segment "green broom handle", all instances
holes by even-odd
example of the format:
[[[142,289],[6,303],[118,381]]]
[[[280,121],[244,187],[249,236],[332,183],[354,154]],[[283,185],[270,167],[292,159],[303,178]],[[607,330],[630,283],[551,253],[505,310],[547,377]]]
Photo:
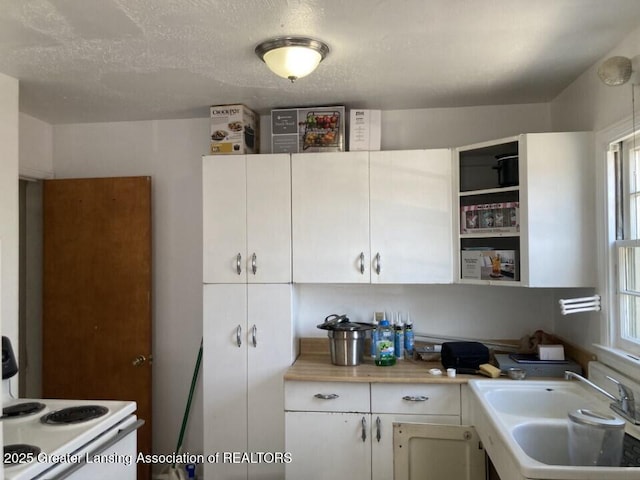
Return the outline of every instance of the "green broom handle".
[[[191,383],[188,399],[185,410],[182,423],[177,446],[176,449],[177,454],[181,448],[183,440],[189,413],[190,411],[193,396],[200,367],[202,358],[203,350],[203,341],[201,338],[201,341],[198,354],[194,372]],[[176,465],[174,462],[173,469]]]

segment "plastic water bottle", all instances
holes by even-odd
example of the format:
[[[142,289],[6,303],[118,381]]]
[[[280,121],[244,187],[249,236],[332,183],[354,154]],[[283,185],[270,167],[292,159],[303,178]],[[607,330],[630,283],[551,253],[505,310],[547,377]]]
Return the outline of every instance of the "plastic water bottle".
[[[378,334],[377,335],[378,320],[375,312],[374,311],[373,320],[373,324],[375,328],[371,330],[371,358],[375,359],[377,355],[376,350],[377,346]]]
[[[407,354],[411,357],[413,356],[414,344],[414,333],[411,319],[409,313],[407,313],[407,319],[405,325],[404,334],[405,350]]]
[[[397,320],[394,327],[394,352],[396,359],[404,359],[404,328],[400,313],[398,315]]]
[[[394,350],[394,332],[387,319],[385,317],[379,324],[377,329],[376,354],[375,364],[378,366],[388,366],[395,365],[396,361]]]

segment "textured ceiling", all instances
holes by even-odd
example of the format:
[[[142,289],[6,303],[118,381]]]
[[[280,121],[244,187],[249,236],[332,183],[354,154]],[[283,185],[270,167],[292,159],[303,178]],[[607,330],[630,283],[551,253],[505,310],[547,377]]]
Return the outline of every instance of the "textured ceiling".
[[[0,72],[20,80],[20,111],[54,124],[58,123],[205,117],[211,104],[244,103],[264,114],[274,107],[332,104],[361,108],[399,109],[542,102],[550,101],[585,70],[600,59],[640,23],[640,0],[154,0],[0,0]],[[293,84],[272,74],[253,52],[255,45],[268,38],[284,35],[307,35],[326,41],[332,50],[317,71]]]

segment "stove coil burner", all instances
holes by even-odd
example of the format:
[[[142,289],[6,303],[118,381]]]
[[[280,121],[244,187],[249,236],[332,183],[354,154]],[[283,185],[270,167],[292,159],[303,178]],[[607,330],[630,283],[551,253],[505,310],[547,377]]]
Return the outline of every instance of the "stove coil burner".
[[[8,467],[16,465],[23,465],[32,461],[34,461],[41,452],[39,447],[27,444],[12,444],[3,446],[4,450],[3,461],[4,466]]]
[[[108,413],[108,408],[97,405],[85,405],[83,406],[70,407],[51,412],[41,417],[41,422],[45,424],[58,425],[73,424],[80,423],[100,417]]]
[[[32,415],[41,411],[47,406],[43,403],[37,402],[25,402],[8,406],[3,408],[2,415],[1,419],[17,418]]]

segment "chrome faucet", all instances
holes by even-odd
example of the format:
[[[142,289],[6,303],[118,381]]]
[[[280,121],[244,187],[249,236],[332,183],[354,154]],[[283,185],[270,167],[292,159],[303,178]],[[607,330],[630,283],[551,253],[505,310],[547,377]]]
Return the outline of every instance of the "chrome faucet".
[[[614,378],[609,376],[605,377],[614,383],[618,386],[620,398],[616,397],[584,377],[572,371],[565,371],[564,378],[568,380],[575,378],[580,381],[585,383],[611,400],[610,408],[617,413],[629,421],[636,425],[640,425],[640,415],[637,415],[636,411],[634,395],[631,389]]]

